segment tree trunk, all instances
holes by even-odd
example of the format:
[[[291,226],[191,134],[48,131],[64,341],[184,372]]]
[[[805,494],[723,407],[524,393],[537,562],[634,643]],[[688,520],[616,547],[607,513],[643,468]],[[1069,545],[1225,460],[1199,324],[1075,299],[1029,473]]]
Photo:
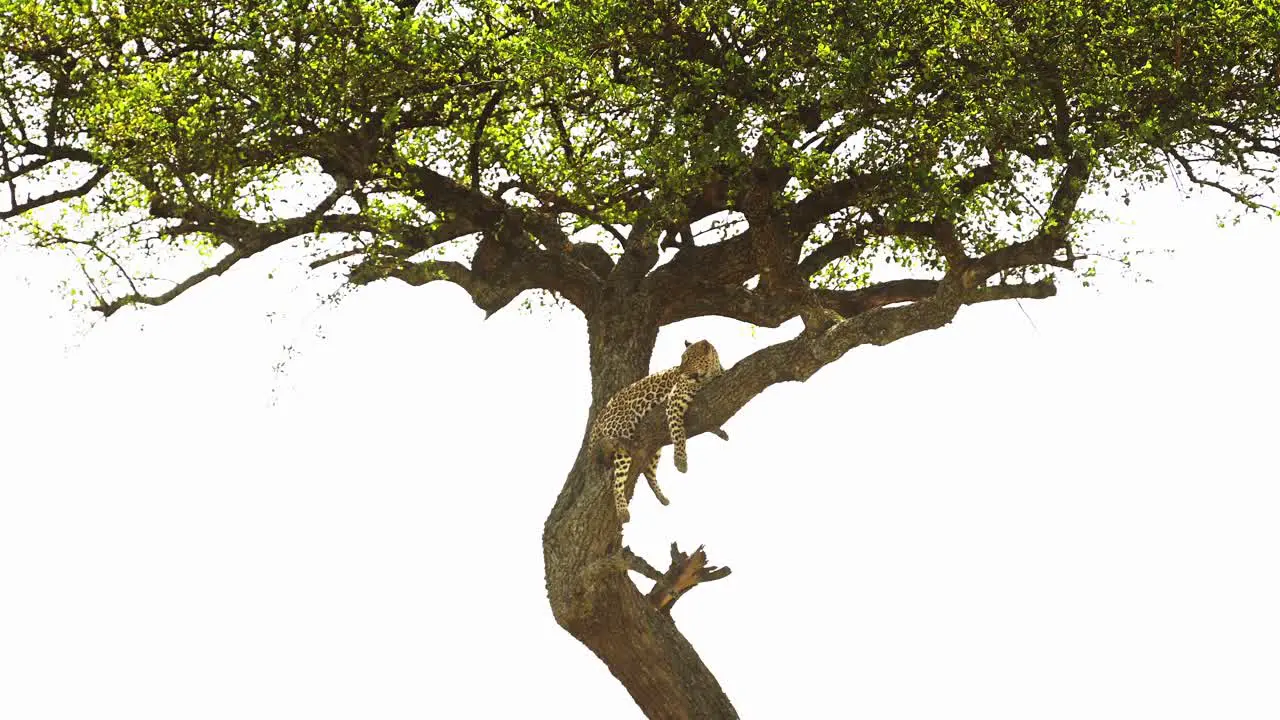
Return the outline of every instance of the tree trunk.
[[[543,542],[548,595],[556,621],[606,663],[648,718],[672,720],[738,718],[723,690],[667,614],[656,610],[630,579],[622,552],[622,538],[612,501],[610,468],[587,451],[585,429],[583,446],[544,528]],[[634,317],[630,320],[590,327],[593,400],[589,423],[613,393],[647,373],[657,328]]]

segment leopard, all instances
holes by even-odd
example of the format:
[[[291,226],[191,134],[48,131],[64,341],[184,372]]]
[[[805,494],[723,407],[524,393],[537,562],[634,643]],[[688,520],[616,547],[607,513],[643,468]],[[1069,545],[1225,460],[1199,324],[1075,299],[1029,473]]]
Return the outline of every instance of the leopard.
[[[625,387],[610,398],[592,427],[589,441],[598,458],[611,462],[613,469],[613,490],[616,512],[621,525],[629,520],[628,500],[626,494],[636,451],[628,442],[645,416],[658,405],[664,405],[669,435],[674,448],[674,463],[681,473],[687,472],[687,436],[684,421],[685,412],[695,393],[705,382],[723,373],[717,350],[708,340],[687,342],[679,365],[647,376]],[[660,447],[646,459],[641,471],[658,500],[664,506],[670,504],[657,482],[657,467],[661,454]],[[721,429],[715,433],[726,439]]]

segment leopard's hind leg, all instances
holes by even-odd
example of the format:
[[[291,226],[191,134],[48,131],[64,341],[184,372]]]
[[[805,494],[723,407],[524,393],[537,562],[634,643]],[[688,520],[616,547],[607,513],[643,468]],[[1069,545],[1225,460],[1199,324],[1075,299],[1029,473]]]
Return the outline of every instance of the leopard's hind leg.
[[[659,501],[664,506],[669,505],[669,501],[665,496],[659,486],[656,475],[657,468],[661,454],[661,449],[657,449],[653,454],[649,462],[644,469],[643,472],[653,492]]]
[[[632,459],[628,451],[618,449],[613,452],[612,461],[614,472],[614,480],[613,487],[616,513],[620,523],[626,523],[629,519],[628,501],[626,495],[627,480],[631,467]]]

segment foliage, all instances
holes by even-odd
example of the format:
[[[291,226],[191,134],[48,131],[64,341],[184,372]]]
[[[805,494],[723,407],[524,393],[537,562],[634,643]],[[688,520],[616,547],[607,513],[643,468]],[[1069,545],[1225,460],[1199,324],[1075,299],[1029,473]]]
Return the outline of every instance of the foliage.
[[[818,287],[866,286],[876,261],[932,272],[948,267],[930,224],[946,217],[968,255],[989,253],[1037,232],[1069,159],[1086,158],[1091,186],[1176,174],[1233,194],[1247,208],[1260,209],[1275,175],[1280,88],[1280,14],[1268,0],[1086,2],[974,0],[550,2],[540,0],[395,3],[379,0],[251,3],[3,0],[0,4],[3,170],[7,194],[0,211],[44,244],[73,247],[96,269],[99,308],[171,299],[146,273],[142,255],[194,253],[229,264],[296,236],[334,232],[358,282],[390,274],[410,277],[410,257],[498,228],[492,219],[515,207],[531,219],[525,233],[542,250],[571,239],[600,244],[615,259],[628,242],[678,244],[682,228],[698,230],[698,245],[739,233],[747,187],[765,175],[778,212],[816,198],[814,213],[789,224],[807,251],[841,240],[809,275]],[[463,279],[462,268],[446,263],[418,278]],[[1084,228],[1073,205],[1056,223]],[[556,283],[532,279],[522,285],[564,292]]]

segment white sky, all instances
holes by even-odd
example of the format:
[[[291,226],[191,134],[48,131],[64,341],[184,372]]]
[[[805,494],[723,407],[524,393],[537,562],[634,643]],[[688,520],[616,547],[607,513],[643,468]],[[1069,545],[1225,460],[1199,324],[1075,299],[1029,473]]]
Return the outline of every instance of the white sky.
[[[641,717],[629,697],[595,657],[555,625],[545,598],[539,533],[580,440],[588,399],[584,324],[576,314],[507,310],[487,322],[456,287],[380,284],[318,311],[313,295],[328,288],[277,257],[252,261],[163,308],[124,312],[83,335],[49,292],[65,265],[9,250],[0,263],[0,718],[615,718]],[[662,566],[671,539],[735,570],[730,578],[696,589],[676,606],[675,618],[746,718],[1280,718],[1280,473],[1276,469],[1278,225],[1257,223],[1217,230],[1218,198],[1185,201],[1163,187],[1126,210],[1137,244],[1179,246],[1178,255],[1141,262],[1154,285],[1111,279],[1101,292],[1071,288],[1044,302],[966,308],[951,326],[882,348],[859,348],[803,385],[775,386],[728,423],[729,444],[705,435],[691,442],[689,475],[661,469],[668,509],[641,488],[625,535],[630,545]],[[705,319],[663,331],[654,369],[675,363],[682,338],[711,338],[728,364],[783,334]],[[300,350],[277,377],[286,344]]]

